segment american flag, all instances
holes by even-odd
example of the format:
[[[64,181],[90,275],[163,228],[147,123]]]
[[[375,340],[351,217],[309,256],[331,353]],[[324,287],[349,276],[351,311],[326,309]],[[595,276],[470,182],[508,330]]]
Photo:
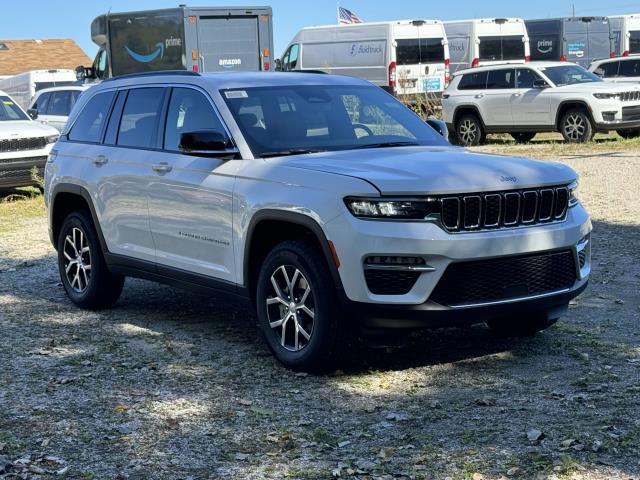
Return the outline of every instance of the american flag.
[[[353,12],[347,9],[338,6],[338,16],[339,24],[348,24],[363,23],[363,21]]]

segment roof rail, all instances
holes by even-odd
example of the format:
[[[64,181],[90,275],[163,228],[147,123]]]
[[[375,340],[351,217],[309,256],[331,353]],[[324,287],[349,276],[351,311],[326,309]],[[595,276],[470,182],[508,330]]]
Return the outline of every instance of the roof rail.
[[[164,71],[156,71],[146,72],[127,74],[109,78],[103,81],[106,82],[116,80],[131,78],[146,77],[150,77],[164,75],[192,76],[201,76],[200,73],[187,70],[168,70]]]

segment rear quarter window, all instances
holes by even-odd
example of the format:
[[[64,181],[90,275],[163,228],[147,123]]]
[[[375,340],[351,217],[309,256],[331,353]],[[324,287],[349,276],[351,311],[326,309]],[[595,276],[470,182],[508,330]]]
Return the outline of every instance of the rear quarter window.
[[[88,101],[78,116],[68,135],[69,140],[81,142],[95,143],[99,143],[101,139],[101,135],[107,118],[111,103],[115,95],[113,90],[108,92],[102,92],[97,94]]]
[[[640,77],[640,60],[625,60],[620,62],[619,76],[624,77]]]
[[[604,63],[597,67],[594,72],[597,75],[601,77],[606,78],[614,77],[618,75],[618,69],[621,62],[610,62]]]
[[[476,72],[464,74],[458,86],[458,90],[478,90],[486,88],[488,74],[487,70],[483,72]]]

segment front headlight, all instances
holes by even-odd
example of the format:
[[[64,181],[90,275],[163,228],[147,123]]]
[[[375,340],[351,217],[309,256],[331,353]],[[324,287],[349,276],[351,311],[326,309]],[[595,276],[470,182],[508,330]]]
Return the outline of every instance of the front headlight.
[[[395,199],[373,198],[346,198],[345,203],[350,212],[357,218],[374,219],[420,220],[424,220],[430,215],[439,212],[439,205],[436,199]]]
[[[577,197],[577,192],[579,185],[579,183],[577,179],[576,181],[571,184],[567,187],[569,192],[569,201],[568,203],[569,207],[573,207],[579,203],[579,201]]]
[[[593,93],[594,97],[598,99],[619,99],[621,94],[619,93]]]
[[[46,137],[46,140],[47,144],[51,144],[56,142],[59,138],[59,135],[54,135]]]

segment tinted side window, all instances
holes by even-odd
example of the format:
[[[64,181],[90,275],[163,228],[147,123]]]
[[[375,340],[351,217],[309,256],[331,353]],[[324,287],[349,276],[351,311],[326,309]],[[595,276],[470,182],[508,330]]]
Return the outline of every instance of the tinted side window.
[[[189,88],[174,88],[172,93],[167,115],[164,143],[165,150],[179,151],[180,138],[183,133],[205,130],[214,130],[224,133],[225,129],[206,97],[199,92]]]
[[[502,69],[500,70],[495,70],[489,71],[488,79],[487,84],[487,89],[510,89],[515,87],[515,69]]]
[[[534,81],[542,78],[538,74],[533,71],[529,69],[517,69],[517,88],[527,88],[529,89],[534,88]]]
[[[155,141],[158,121],[164,98],[164,88],[140,88],[130,90],[124,108],[118,133],[117,145],[127,147],[150,148],[155,146]]]
[[[483,72],[476,72],[463,75],[458,86],[458,90],[472,90],[485,89],[487,81],[487,72],[485,71]]]
[[[299,46],[298,44],[295,44],[291,47],[289,59],[288,61],[289,65],[288,70],[292,70],[296,68],[298,62]]]
[[[35,103],[34,104],[32,108],[36,109],[41,114],[46,114],[46,112],[51,94],[49,93],[45,93],[41,95],[38,98],[37,102]]]
[[[630,53],[635,54],[636,54],[640,53],[640,31],[631,31],[630,34]]]
[[[77,118],[68,136],[70,140],[76,141],[96,143],[100,142],[102,130],[107,117],[110,105],[115,94],[115,91],[99,93],[89,100]]]
[[[53,92],[48,111],[48,115],[66,116],[69,114],[70,108],[70,100],[71,96],[69,91],[56,91],[58,92]]]
[[[618,76],[618,69],[621,62],[610,62],[602,64],[595,70],[596,75],[606,78]]]
[[[619,76],[624,77],[640,77],[640,60],[625,60],[620,62]]]

